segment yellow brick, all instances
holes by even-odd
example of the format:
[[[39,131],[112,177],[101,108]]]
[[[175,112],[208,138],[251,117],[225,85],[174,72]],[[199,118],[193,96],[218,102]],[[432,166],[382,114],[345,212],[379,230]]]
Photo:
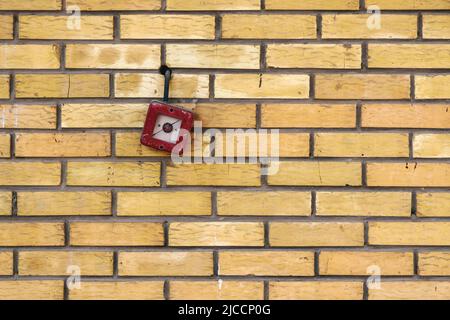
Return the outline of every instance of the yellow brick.
[[[70,267],[75,266],[80,270],[82,276],[111,276],[113,272],[113,252],[89,252],[67,251],[21,251],[19,254],[19,275],[24,276],[70,276],[73,271]]]
[[[77,40],[75,39],[86,40],[113,40],[113,16],[97,16],[80,15],[79,27],[76,20],[71,16],[19,15],[19,35],[20,39],[51,39],[55,40],[62,39]]]
[[[359,10],[359,0],[304,0],[300,1],[296,0],[266,0],[265,5],[267,10]]]
[[[274,247],[282,247],[293,246],[297,247],[320,246],[334,247],[343,246],[360,246],[364,245],[364,227],[362,223],[328,223],[316,222],[312,223],[306,222],[274,222],[270,224],[270,245]]]
[[[164,299],[163,289],[164,285],[164,281],[120,281],[116,282],[96,281],[82,281],[80,289],[74,288],[69,291],[69,299],[74,300],[160,300]]]
[[[311,196],[309,192],[272,191],[274,192],[218,192],[217,197],[218,215],[240,215],[263,216],[267,215],[280,216],[309,216],[311,213]]]
[[[67,6],[77,6],[83,11],[113,11],[142,10],[157,10],[161,8],[161,4],[160,0],[67,0]]]
[[[62,246],[64,245],[64,223],[0,223],[0,246]]]
[[[211,185],[218,186],[260,186],[260,166],[257,164],[175,164],[167,166],[167,184],[171,186],[175,185],[196,186],[204,185],[207,186]]]
[[[450,216],[450,193],[417,193],[417,215],[420,217],[446,217]]]
[[[173,300],[262,300],[264,296],[264,286],[263,282],[249,281],[224,281],[221,280],[217,281],[170,281],[170,299]]]
[[[12,193],[10,192],[0,192],[0,216],[11,215],[12,195]]]
[[[157,150],[150,147],[145,146],[141,144],[140,139],[142,132],[141,131],[137,132],[116,132],[116,156],[121,157],[170,157],[170,153],[163,151]]]
[[[260,0],[216,0],[212,1],[198,0],[192,0],[188,1],[184,0],[167,0],[167,9],[175,11],[193,11],[234,10],[260,10]]]
[[[17,197],[17,214],[23,216],[72,215],[76,216],[91,215],[111,215],[111,196],[110,192],[99,192],[18,192]]]
[[[11,281],[0,281],[0,300],[62,300],[64,297],[64,280],[32,280],[28,281],[20,280],[21,281],[13,280]]]
[[[219,275],[264,276],[314,276],[314,252],[282,251],[224,251],[219,253]]]
[[[10,76],[8,75],[0,75],[0,99],[8,99],[10,96]]]
[[[196,104],[194,109],[196,120],[202,121],[202,127],[215,128],[256,128],[256,108],[255,104],[251,104],[241,103],[237,104],[223,103],[203,103],[201,104]]]
[[[145,162],[69,162],[67,170],[67,185],[90,186],[128,186],[155,187],[160,185],[160,162],[153,163]]]
[[[30,10],[41,11],[61,10],[61,0],[0,0],[0,10],[24,10],[28,11]]]
[[[450,252],[419,252],[418,271],[421,276],[435,276],[450,275]]]
[[[262,246],[264,243],[264,228],[263,223],[251,222],[172,222],[169,227],[169,245],[172,246]]]
[[[294,99],[309,98],[309,75],[287,74],[220,74],[216,75],[215,86],[215,98],[267,98]]]
[[[13,39],[13,16],[11,15],[1,15],[0,18],[0,39]]]
[[[369,289],[369,293],[368,298],[371,300],[450,300],[450,282],[446,281],[396,281],[389,282],[383,281],[380,289]]]
[[[315,156],[318,157],[409,157],[409,141],[408,134],[386,133],[317,133],[315,136]]]
[[[322,281],[282,282],[269,282],[269,299],[274,300],[361,300],[363,297],[363,286],[362,282],[327,281]]]
[[[413,142],[414,158],[450,158],[450,134],[414,134]]]
[[[268,176],[268,181],[269,185],[273,185],[324,186],[361,186],[361,167],[360,163],[354,162],[321,162],[315,161],[313,162],[279,162],[279,169],[276,174]]]
[[[361,69],[361,46],[357,45],[317,44],[269,44],[267,51],[267,63],[269,67],[278,68],[316,68],[339,69]]]
[[[60,65],[60,48],[56,45],[0,45],[0,69],[58,69]]]
[[[241,69],[259,69],[260,65],[260,45],[222,45],[172,44],[168,44],[166,48],[166,57],[168,65],[177,68],[206,68]]]
[[[321,251],[319,258],[320,264],[319,269],[320,274],[333,276],[334,275],[368,276],[372,275],[375,269],[379,270],[381,276],[389,276],[412,275],[414,274],[413,254],[409,252],[365,252],[333,251]]]
[[[16,98],[70,98],[109,97],[109,74],[18,74],[16,77]]]
[[[379,7],[383,10],[446,10],[450,9],[450,3],[446,0],[366,0],[366,7],[370,6],[375,5]]]
[[[164,240],[163,227],[161,223],[145,223],[141,222],[137,223],[117,223],[119,222],[107,223],[73,222],[70,225],[70,241],[72,246],[163,246]]]
[[[9,134],[1,134],[0,132],[0,158],[9,158],[10,156],[10,151],[11,147],[10,146],[11,138]]]
[[[369,55],[368,63],[370,68],[423,68],[427,69],[436,68],[448,68],[450,65],[450,54],[449,56],[450,45],[442,44],[370,44],[368,49]]]
[[[446,15],[427,15],[426,13],[423,17],[423,37],[426,39],[450,39],[450,16]]]
[[[157,69],[160,65],[160,45],[131,44],[69,44],[66,48],[66,68],[78,68],[111,69]]]
[[[446,187],[450,186],[450,164],[442,163],[418,163],[414,162],[404,163],[369,163],[367,166],[367,184],[372,187],[375,186],[380,186],[429,187]]]
[[[164,85],[164,77],[158,74],[128,73],[120,73],[115,76],[115,96],[119,98],[136,98],[159,97],[163,97]],[[173,76],[170,89],[170,96],[173,98],[209,98],[209,75],[195,75],[179,74]]]
[[[386,99],[410,99],[410,75],[394,75],[372,74],[322,74],[316,76],[316,99],[369,99],[373,100]]]
[[[313,128],[317,127],[330,128],[354,128],[356,124],[356,107],[353,105],[330,105],[306,104],[302,105],[294,104],[263,104],[261,109],[262,127],[273,128]]]
[[[317,215],[324,216],[396,216],[409,217],[411,214],[411,194],[406,192],[317,192]]]
[[[416,88],[415,97],[418,99],[446,99],[450,98],[450,91],[449,87],[450,83],[450,76],[446,75],[437,75],[435,76],[415,76],[415,82]],[[436,57],[432,59],[438,59]]]
[[[59,185],[61,180],[61,167],[60,163],[34,162],[2,162],[0,165],[0,184],[5,186],[10,185],[18,185],[31,186],[35,185],[40,186],[52,186]]]
[[[422,246],[446,246],[450,245],[450,222],[369,222],[369,243],[372,245],[399,245]]]
[[[212,15],[176,15],[166,14],[164,15],[121,15],[120,21],[121,27],[121,38],[124,39],[215,39],[215,17]]]
[[[149,216],[153,215],[157,216],[174,215],[211,215],[211,194],[208,192],[171,192],[119,192],[117,196],[118,197],[117,212],[118,216]]]
[[[213,273],[213,256],[211,252],[119,252],[119,275],[122,276],[211,276]]]
[[[417,39],[417,15],[401,15],[383,14],[381,17],[381,22],[379,26],[373,24],[372,19],[376,18],[369,14],[327,14],[322,16],[322,35],[324,39]]]
[[[316,17],[312,15],[249,15],[243,14],[235,15],[227,14],[222,17],[222,37],[226,39],[236,38],[234,39],[312,39],[316,38]]]
[[[15,155],[18,157],[105,157],[111,155],[110,132],[98,132],[96,133],[20,133],[16,134],[15,143]]]
[[[4,276],[7,275],[12,275],[13,273],[13,253],[11,252],[0,252],[0,275]]]
[[[1,121],[1,128],[35,129],[56,129],[56,106],[36,105],[0,105]]]
[[[365,127],[402,128],[422,128],[445,129],[450,128],[450,113],[449,111],[450,105],[422,104],[375,104],[373,105],[363,105],[362,110],[362,126]]]

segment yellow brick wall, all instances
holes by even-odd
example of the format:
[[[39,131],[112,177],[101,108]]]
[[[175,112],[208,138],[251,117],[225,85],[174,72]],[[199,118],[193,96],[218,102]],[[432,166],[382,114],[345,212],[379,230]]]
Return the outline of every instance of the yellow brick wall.
[[[0,299],[450,299],[450,2],[446,0],[26,0],[0,0]],[[280,170],[267,177],[261,175],[261,163],[173,164],[168,154],[141,146],[139,140],[149,101],[163,96],[163,78],[157,71],[162,63],[174,68],[171,92],[172,102],[193,110],[205,129],[280,129]],[[81,273],[81,288],[70,287],[67,282],[75,265]],[[369,285],[374,268],[381,273],[381,288]],[[81,10],[79,27],[75,27],[69,8]],[[366,9],[375,6],[382,10],[378,26],[372,26],[378,17]],[[216,155],[227,156],[225,150],[216,150]]]

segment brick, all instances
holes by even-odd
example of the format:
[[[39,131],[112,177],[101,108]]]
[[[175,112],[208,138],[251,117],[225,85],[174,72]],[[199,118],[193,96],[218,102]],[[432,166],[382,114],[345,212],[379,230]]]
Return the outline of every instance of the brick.
[[[448,68],[450,65],[450,56],[448,53],[450,49],[450,45],[442,44],[370,44],[368,49],[369,55],[369,68],[423,68],[427,69],[438,68]]]
[[[315,133],[315,147],[314,152],[316,157],[409,157],[409,138],[407,133],[402,134],[398,133]]]
[[[264,295],[264,285],[262,281],[227,281],[220,280],[216,281],[170,281],[170,300],[262,300]]]
[[[448,246],[450,243],[450,223],[446,222],[369,222],[369,245],[396,245],[425,246]]]
[[[325,39],[417,39],[417,15],[404,15],[382,14],[380,26],[372,25],[373,16],[368,14],[326,14],[322,16],[322,37]]]
[[[422,217],[446,217],[450,216],[450,193],[417,193],[417,216]]]
[[[432,15],[425,14],[423,17],[423,39],[450,39],[450,16],[446,15]]]
[[[252,247],[263,246],[264,242],[264,228],[263,223],[251,222],[174,222],[169,224],[169,246],[247,246]]]
[[[236,104],[228,103],[202,103],[200,104],[196,104],[194,110],[197,120],[202,122],[202,127],[213,128],[256,128],[256,105],[248,103],[240,103]]]
[[[263,104],[261,108],[261,115],[262,127],[271,128],[330,128],[354,128],[356,124],[356,109],[355,105],[346,104],[336,105],[332,105],[306,104],[302,105],[296,104]]]
[[[270,235],[270,246],[275,247],[307,247],[311,246],[320,247],[333,247],[360,246],[364,246],[364,227],[362,223],[349,223],[299,222],[272,222],[270,225],[269,237]]]
[[[422,104],[375,104],[371,105],[362,105],[362,126],[366,127],[401,128],[421,128],[446,129],[450,128],[450,113],[449,111],[450,105]]]
[[[160,162],[153,163],[147,162],[69,162],[67,166],[67,184],[79,186],[128,186],[155,187],[160,185]]]
[[[17,74],[15,78],[16,90],[16,98],[80,98],[109,97],[109,74]]]
[[[80,289],[74,288],[69,290],[69,299],[72,300],[164,300],[164,295],[163,293],[164,281],[114,281],[116,282],[108,281],[82,281]]]
[[[211,215],[211,194],[208,192],[176,192],[172,191],[170,192],[119,192],[117,196],[118,200],[117,209],[118,216],[146,216],[195,215]]]
[[[450,186],[450,164],[442,163],[406,163],[369,163],[367,166],[367,182],[368,186],[386,186],[393,187],[397,186],[412,187],[446,187]]]
[[[238,191],[234,192],[217,192],[217,210],[219,215],[239,215],[262,216],[309,216],[311,213],[311,196],[309,192],[274,191],[266,192],[245,192]]]
[[[96,223],[86,222],[72,222],[70,225],[70,235],[71,245],[76,246],[163,246],[164,240],[163,227],[161,223],[145,223],[141,222],[137,223],[101,222]]]
[[[372,74],[321,74],[316,76],[316,99],[345,99],[364,100],[368,99],[372,100],[387,99],[410,99],[410,75],[394,75]]]
[[[215,17],[212,15],[176,15],[167,14],[163,15],[121,15],[120,20],[121,29],[120,32],[122,39],[199,39],[210,40],[215,38]]]
[[[284,161],[279,163],[279,168],[276,174],[268,176],[268,181],[269,185],[292,186],[361,186],[361,167],[360,163],[352,162],[320,162],[316,161],[312,162],[292,162]]]
[[[145,146],[141,144],[140,139],[142,132],[140,131],[138,132],[116,132],[116,156],[121,157],[170,157],[170,153],[163,151],[157,150],[150,147]]]
[[[414,275],[413,252],[355,252],[343,251],[321,251],[319,258],[320,263],[319,270],[320,275],[339,276],[343,275],[360,276],[370,276],[373,272],[372,267],[378,268],[382,276],[389,276]]]
[[[314,276],[314,252],[282,251],[221,251],[219,254],[219,275],[260,276]]]
[[[58,69],[60,66],[60,50],[58,45],[11,45],[7,45],[0,45],[0,69]]]
[[[0,99],[8,99],[10,96],[10,76],[8,75],[0,75]]]
[[[11,215],[12,205],[12,193],[10,192],[0,192],[0,216],[7,216]]]
[[[46,39],[57,40],[61,39],[72,40],[113,40],[113,16],[95,16],[81,15],[79,24],[72,16],[25,15],[19,15],[19,35],[20,39]]]
[[[260,10],[260,0],[217,0],[213,1],[195,0],[186,1],[184,0],[167,0],[167,10],[176,11],[202,11],[225,10]]]
[[[33,129],[56,129],[56,106],[44,105],[0,105],[1,121],[1,128]]]
[[[61,180],[61,167],[60,163],[34,162],[2,162],[0,165],[0,184],[4,186],[13,186],[17,185],[30,186],[55,186],[60,184]]]
[[[115,96],[118,98],[138,98],[161,97],[163,96],[164,86],[164,77],[158,74],[130,73],[120,73],[115,75]],[[209,75],[196,75],[178,74],[173,76],[170,89],[170,94],[172,98],[209,98]]]
[[[11,10],[32,11],[30,10],[39,11],[44,11],[61,10],[61,0],[0,0],[0,10]]]
[[[243,99],[254,98],[268,98],[291,99],[300,99],[309,97],[309,75],[287,74],[217,74],[215,81],[215,98],[239,98]]]
[[[167,184],[171,186],[177,185],[192,186],[207,186],[211,185],[218,186],[260,186],[260,166],[257,164],[174,164],[167,167]]]
[[[363,296],[363,286],[362,282],[356,281],[352,282],[336,281],[311,281],[291,282],[271,281],[269,284],[269,299],[274,300],[362,300]]]
[[[225,45],[171,44],[166,45],[166,59],[169,66],[176,68],[208,68],[231,69],[259,69],[260,65],[260,45]]]
[[[450,4],[445,0],[366,0],[366,7],[370,6],[375,5],[379,7],[383,10],[450,10]]]
[[[416,88],[415,95],[416,99],[446,99],[450,98],[450,90],[447,88],[450,84],[450,76],[446,75],[437,75],[435,76],[415,76],[415,82]],[[436,55],[434,55],[434,59],[437,59]]]
[[[424,276],[441,276],[450,275],[450,252],[419,252],[418,265],[418,271],[419,275]]]
[[[10,147],[11,139],[11,138],[9,134],[0,134],[0,158],[8,158],[11,156],[10,152],[11,146]]]
[[[67,0],[67,6],[77,6],[83,11],[111,11],[144,10],[158,10],[161,8],[161,4],[160,0]]]
[[[15,153],[16,157],[105,157],[111,155],[111,151],[110,132],[80,133],[64,132],[66,133],[18,133],[15,137]]]
[[[450,282],[446,281],[392,281],[386,282],[385,280],[382,284],[381,289],[369,289],[368,299],[373,300],[446,300],[450,299]]]
[[[71,275],[71,266],[75,266],[79,268],[82,276],[112,276],[113,270],[113,252],[103,252],[99,251],[95,252],[63,251],[21,251],[19,254],[19,275],[24,276],[58,276]]]
[[[122,276],[211,276],[213,273],[213,256],[211,252],[119,252],[119,275]]]
[[[65,241],[64,236],[64,223],[13,223],[7,222],[5,223],[0,223],[0,246],[63,246]]]
[[[414,134],[413,142],[414,158],[450,158],[450,134]]]
[[[361,69],[361,46],[357,45],[323,44],[269,44],[267,50],[267,66],[274,68],[304,68],[308,69],[312,68],[327,69]]]
[[[11,15],[1,15],[0,18],[0,39],[13,39],[13,16]]]
[[[0,300],[63,300],[64,296],[64,280],[31,280],[27,281],[23,280],[8,280],[6,281],[0,281]]]
[[[0,252],[0,275],[4,276],[13,274],[13,253],[11,252]]]
[[[99,69],[157,69],[160,65],[160,45],[132,44],[68,44],[66,47],[66,68]]]
[[[313,15],[269,15],[227,14],[222,16],[222,38],[227,39],[315,39],[317,35],[316,28],[316,17]]]
[[[318,192],[316,197],[317,215],[322,216],[396,216],[407,217],[411,216],[411,193],[405,192]],[[380,206],[381,202],[384,205]]]
[[[359,0],[305,0],[301,1],[295,0],[266,0],[266,10],[359,10]]]
[[[81,192],[74,192],[67,191],[63,192],[17,192],[17,214],[20,216],[62,216],[70,215],[74,216],[97,215],[111,215],[111,193],[99,191]]]

